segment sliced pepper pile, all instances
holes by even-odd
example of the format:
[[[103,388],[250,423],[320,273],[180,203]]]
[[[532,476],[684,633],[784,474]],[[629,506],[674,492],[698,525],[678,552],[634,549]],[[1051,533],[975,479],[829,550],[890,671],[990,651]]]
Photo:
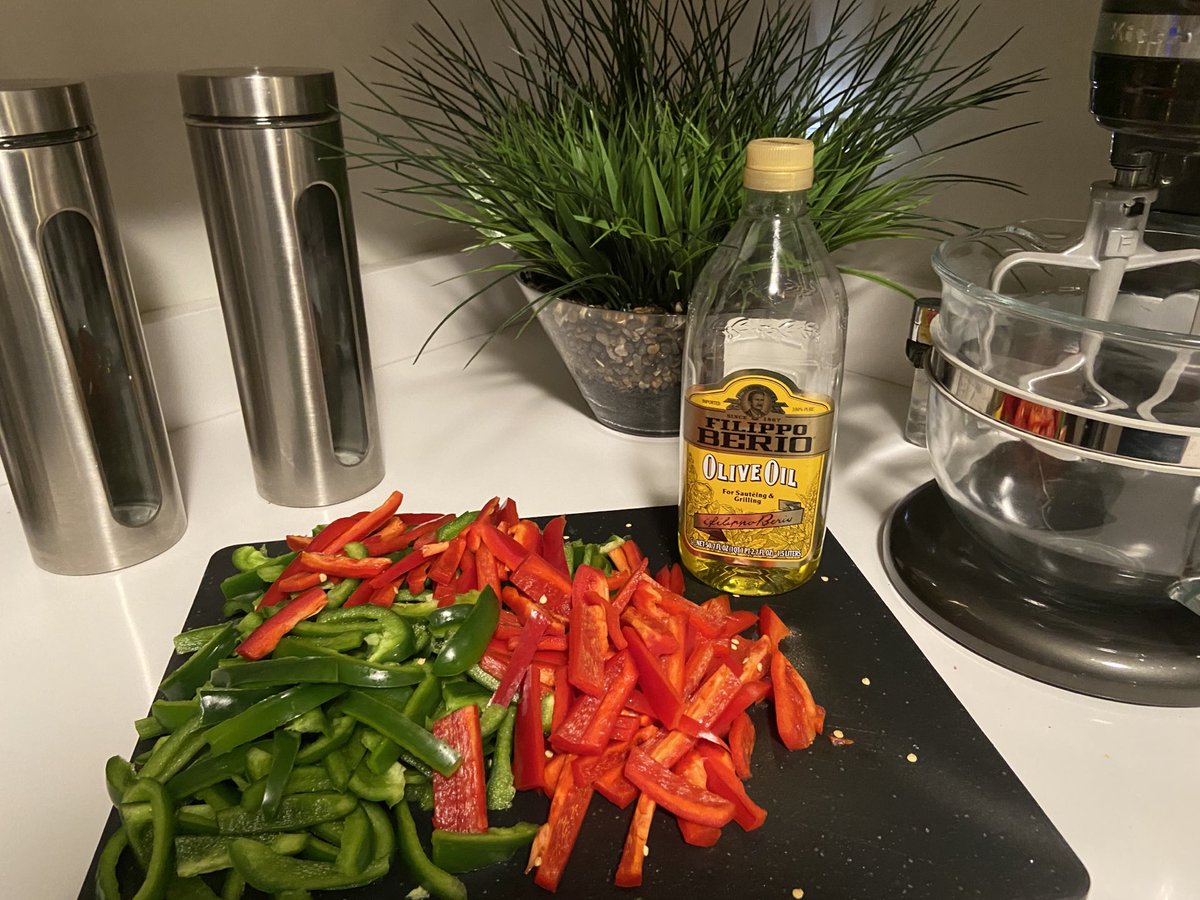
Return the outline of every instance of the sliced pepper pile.
[[[595,793],[624,809],[633,804],[631,823],[615,876],[617,886],[640,886],[650,824],[657,807],[674,814],[686,842],[711,847],[731,821],[747,832],[763,825],[767,814],[744,790],[756,734],[747,709],[771,696],[780,738],[789,749],[807,748],[823,729],[824,709],[815,703],[805,681],[779,648],[789,630],[768,606],[756,614],[733,610],[724,594],[697,605],[683,596],[684,579],[678,564],[650,576],[648,563],[634,541],[620,538],[590,551],[577,545],[583,556],[561,554],[562,520],[553,520],[537,542],[535,532],[518,542],[495,529],[484,529],[482,539],[497,561],[504,611],[480,666],[498,679],[493,703],[507,703],[518,687],[513,768],[517,788],[543,790],[551,800],[549,816],[532,843],[527,871],[536,868],[535,882],[551,892],[557,889]],[[547,729],[543,720],[547,702],[552,710]],[[744,635],[757,626],[757,639]]]
[[[230,621],[177,635],[175,649],[189,657],[163,680],[151,716],[136,723],[140,737],[154,744],[130,763],[116,756],[106,766],[107,782],[122,824],[100,854],[96,885],[100,898],[119,898],[118,861],[129,852],[144,876],[135,897],[197,896],[235,898],[248,886],[275,895],[353,888],[387,875],[398,856],[411,881],[439,899],[467,896],[456,874],[499,862],[526,846],[537,885],[556,891],[595,793],[633,813],[614,881],[621,886],[639,886],[651,822],[658,807],[673,814],[687,843],[711,847],[729,822],[751,831],[767,818],[745,791],[756,733],[746,710],[771,695],[779,737],[790,750],[809,746],[823,728],[824,712],[779,646],[789,631],[772,611],[733,611],[723,595],[697,605],[686,598],[679,565],[654,573],[634,540],[615,537],[602,545],[564,540],[564,516],[539,527],[497,497],[463,515],[401,513],[398,491],[373,510],[339,519],[309,535],[288,535],[289,553],[269,558],[264,548],[241,547],[232,555],[237,572],[221,584]],[[517,789],[540,790],[551,801],[546,823],[495,826],[488,813],[510,807]],[[412,802],[433,813],[432,854],[422,846],[409,806]]]

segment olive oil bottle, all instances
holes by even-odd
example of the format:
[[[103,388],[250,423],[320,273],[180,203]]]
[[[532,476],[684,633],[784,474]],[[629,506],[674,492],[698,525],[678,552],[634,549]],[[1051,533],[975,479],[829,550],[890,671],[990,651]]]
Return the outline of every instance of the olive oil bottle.
[[[847,309],[845,288],[807,213],[806,192],[813,182],[813,144],[805,139],[773,138],[752,141],[746,149],[743,207],[739,218],[703,269],[690,303],[684,360],[681,426],[682,450],[679,543],[683,562],[700,580],[720,590],[742,595],[772,595],[798,587],[816,572],[821,555],[844,356]]]

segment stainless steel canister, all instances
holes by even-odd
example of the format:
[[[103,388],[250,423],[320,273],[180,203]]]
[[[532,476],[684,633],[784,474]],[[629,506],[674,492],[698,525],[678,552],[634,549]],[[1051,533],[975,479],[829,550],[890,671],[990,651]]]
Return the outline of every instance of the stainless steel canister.
[[[43,568],[60,574],[90,574],[122,568],[150,558],[174,544],[186,529],[186,519],[163,421],[143,342],[140,321],[116,225],[85,84],[67,81],[0,81],[0,452],[34,560]]]
[[[273,503],[300,507],[327,505],[365,493],[382,479],[383,469],[348,183],[333,72],[321,69],[279,68],[235,68],[180,73],[180,90],[259,494]]]

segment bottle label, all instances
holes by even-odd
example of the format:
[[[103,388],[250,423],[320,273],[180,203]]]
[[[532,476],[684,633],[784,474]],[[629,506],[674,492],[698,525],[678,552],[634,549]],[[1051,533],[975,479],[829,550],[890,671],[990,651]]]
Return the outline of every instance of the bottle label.
[[[833,429],[833,406],[827,401],[803,395],[784,376],[759,370],[738,370],[718,385],[697,385],[688,391],[683,413],[684,475],[682,537],[694,555],[735,564],[765,566],[803,561],[811,555]]]

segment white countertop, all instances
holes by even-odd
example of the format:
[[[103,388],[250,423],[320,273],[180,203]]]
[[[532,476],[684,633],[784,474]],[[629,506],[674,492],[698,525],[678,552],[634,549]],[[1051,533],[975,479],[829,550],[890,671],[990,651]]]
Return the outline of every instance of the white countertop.
[[[180,543],[155,559],[111,575],[56,577],[32,564],[10,493],[0,492],[0,539],[7,591],[0,673],[0,767],[4,780],[0,819],[0,898],[75,897],[109,808],[101,769],[107,756],[128,753],[135,740],[132,721],[145,714],[211,552],[231,544],[273,539],[378,503],[392,487],[405,492],[405,508],[455,511],[475,507],[494,494],[513,496],[526,516],[674,503],[678,447],[674,441],[623,436],[594,422],[537,328],[517,341],[498,340],[465,371],[463,345],[440,348],[414,365],[396,361],[375,372],[387,467],[384,483],[365,496],[330,508],[301,510],[269,506],[255,490],[240,416],[226,415],[174,431],[172,442],[190,522]],[[879,532],[887,510],[931,474],[923,452],[904,443],[899,434],[908,392],[895,385],[851,374],[845,386],[831,505],[830,529],[1085,864],[1092,878],[1092,900],[1200,898],[1200,863],[1194,824],[1200,793],[1195,757],[1200,746],[1200,710],[1142,708],[1078,696],[1008,672],[960,647],[918,617],[889,585],[879,555]]]

